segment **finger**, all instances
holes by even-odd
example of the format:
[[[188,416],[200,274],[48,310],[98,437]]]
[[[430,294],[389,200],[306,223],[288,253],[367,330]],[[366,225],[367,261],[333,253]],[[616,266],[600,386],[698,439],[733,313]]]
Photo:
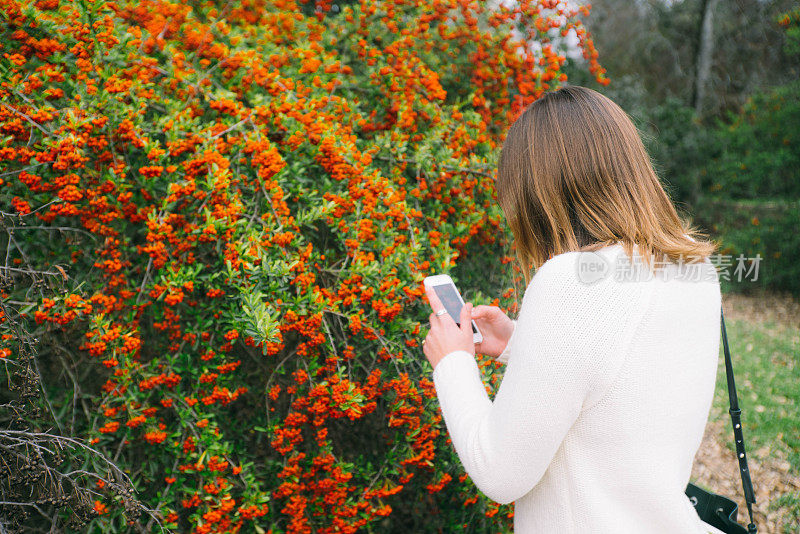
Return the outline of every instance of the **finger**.
[[[491,309],[491,307],[484,305],[479,305],[472,308],[472,318],[482,318],[488,315]]]
[[[427,295],[430,305],[434,312],[444,309],[444,305],[443,305],[433,289],[429,286],[425,286],[426,295]]]
[[[463,332],[471,334],[471,328],[472,304],[468,302],[462,308],[460,316],[460,328]]]
[[[477,315],[482,318],[490,319],[497,315],[498,313],[502,313],[499,307],[495,306],[485,305],[479,305],[473,308],[473,316]]]
[[[446,326],[447,321],[451,321],[454,326],[455,322],[447,313],[440,315],[436,315],[436,313],[431,313],[429,316],[429,321],[431,326],[431,330],[437,329]]]
[[[458,328],[455,318],[448,313],[444,313],[444,314],[437,316],[440,325],[444,327],[454,327]]]

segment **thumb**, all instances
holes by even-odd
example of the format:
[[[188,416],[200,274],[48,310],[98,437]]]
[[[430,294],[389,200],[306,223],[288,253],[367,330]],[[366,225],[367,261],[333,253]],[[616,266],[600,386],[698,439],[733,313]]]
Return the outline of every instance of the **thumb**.
[[[462,308],[460,314],[460,329],[465,332],[467,332],[472,335],[471,321],[472,309],[472,303],[466,303]]]

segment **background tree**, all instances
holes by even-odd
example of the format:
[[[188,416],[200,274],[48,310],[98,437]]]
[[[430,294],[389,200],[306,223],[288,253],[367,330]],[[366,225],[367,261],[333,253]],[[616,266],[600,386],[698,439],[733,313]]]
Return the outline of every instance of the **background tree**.
[[[601,87],[583,74],[578,63],[565,66],[571,80],[594,87],[619,103],[637,123],[664,184],[679,208],[721,242],[720,254],[734,258],[744,257],[752,269],[752,258],[763,257],[757,282],[722,279],[726,289],[772,288],[800,293],[796,234],[800,178],[797,171],[799,121],[796,112],[800,91],[796,83],[800,69],[795,22],[797,10],[793,2],[744,0],[717,3],[710,0],[685,0],[677,3],[651,0],[630,4],[611,0],[595,1],[589,25],[613,83]]]

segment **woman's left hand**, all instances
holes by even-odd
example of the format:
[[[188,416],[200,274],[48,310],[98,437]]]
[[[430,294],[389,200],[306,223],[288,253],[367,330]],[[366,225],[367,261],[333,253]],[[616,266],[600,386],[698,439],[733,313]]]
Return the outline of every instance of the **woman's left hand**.
[[[467,303],[461,308],[460,328],[449,314],[436,315],[437,310],[444,310],[444,307],[433,291],[426,288],[426,292],[433,311],[429,317],[430,325],[430,330],[423,342],[423,351],[434,369],[440,360],[449,353],[456,350],[463,350],[474,355],[475,351],[471,321],[472,303]]]

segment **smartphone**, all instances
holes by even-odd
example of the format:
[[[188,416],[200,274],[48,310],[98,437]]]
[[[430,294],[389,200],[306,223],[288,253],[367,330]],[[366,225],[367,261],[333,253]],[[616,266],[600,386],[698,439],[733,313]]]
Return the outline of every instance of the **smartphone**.
[[[424,279],[424,284],[426,288],[432,289],[435,294],[443,305],[448,313],[460,327],[460,315],[464,302],[459,292],[450,276],[445,274],[429,276]],[[471,323],[473,334],[473,339],[474,343],[479,343],[483,341],[483,336],[472,319]]]

